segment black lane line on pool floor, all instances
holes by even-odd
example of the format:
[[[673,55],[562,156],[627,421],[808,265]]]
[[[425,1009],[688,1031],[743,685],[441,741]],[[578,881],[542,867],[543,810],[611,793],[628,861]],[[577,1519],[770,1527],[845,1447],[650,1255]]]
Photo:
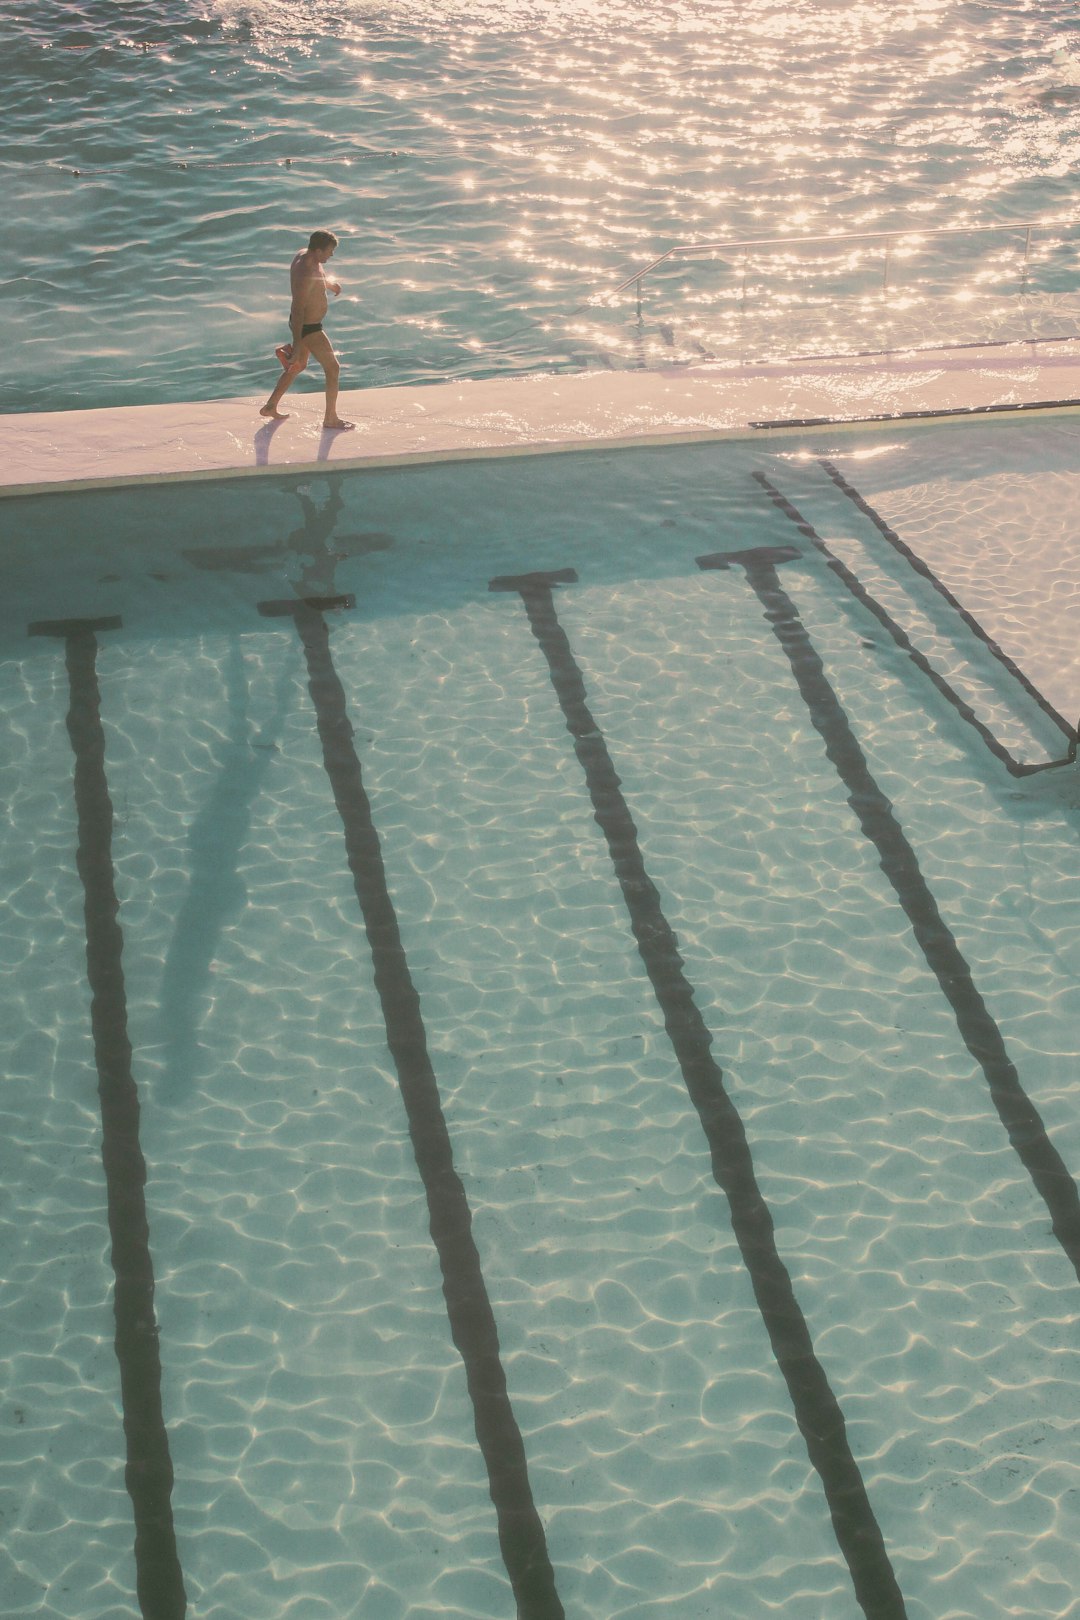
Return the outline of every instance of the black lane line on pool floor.
[[[75,759],[74,792],[78,826],[77,867],[84,888],[87,972],[91,993],[91,1018],[102,1126],[102,1149],[114,1285],[115,1349],[119,1365],[126,1452],[125,1482],[133,1505],[137,1595],[143,1620],[183,1620],[186,1598],[176,1544],[171,1499],[173,1472],[161,1396],[161,1362],[154,1306],[155,1287],[145,1200],[146,1167],[139,1139],[140,1107],[132,1066],[122,959],[123,943],[112,855],[113,811],[105,769],[105,743],[96,665],[97,632],[122,628],[120,617],[37,622],[29,627],[28,634],[64,639],[70,694],[67,727]]]
[[[635,826],[604,738],[589,708],[583,676],[555,610],[553,587],[578,579],[573,569],[493,578],[489,590],[519,594],[542,652],[591,797],[595,819],[605,837],[643,965],[652,984],[688,1092],[708,1142],[714,1178],[728,1201],[733,1230],[780,1370],[784,1377],[809,1457],[822,1482],[837,1540],[850,1572],[857,1599],[868,1620],[903,1620],[904,1602],[848,1439],[844,1417],[815,1351],[808,1326],[776,1244],[772,1216],[758,1186],[742,1119],[725,1089],[723,1074],[711,1052],[712,1036],[696,1004],[674,934],[645,865]]]
[[[941,696],[977,734],[991,754],[1003,764],[1011,775],[1018,777],[1029,776],[1073,762],[1074,749],[1065,759],[1028,764],[1016,760],[978,717],[971,707],[930,663],[902,628],[866,588],[851,569],[831,552],[823,539],[786,496],[761,472],[754,472],[752,476],[774,503],[825,559],[828,567],[842,582],[853,597],[869,611],[886,630],[892,639],[932,683]]]
[[[1070,747],[1065,761],[1051,763],[1070,763],[1075,760],[1077,751],[1077,732],[1034,685],[1025,674],[918,554],[899,535],[829,459],[821,458],[819,464],[836,486],[871,523],[886,541],[917,575],[925,579],[959,617],[964,625],[988,650],[993,657],[1063,734]]]
[[[564,1611],[557,1592],[544,1529],[533,1500],[523,1440],[509,1397],[495,1320],[472,1231],[472,1218],[465,1190],[456,1169],[437,1082],[430,1059],[418,993],[411,978],[357,753],[344,690],[334,667],[324,612],[353,606],[352,596],[261,602],[257,608],[264,617],[292,617],[303,645],[325,766],[344,831],[347,857],[371,950],[375,985],[381,1004],[388,1046],[394,1059],[416,1161],[427,1198],[430,1230],[439,1260],[451,1334],[464,1363],[478,1442],[487,1470],[503,1558],[521,1620],[563,1620]]]
[[[1069,1170],[1049,1140],[1043,1120],[1024,1089],[998,1027],[974,983],[972,973],[925,880],[916,855],[887,798],[872,775],[860,745],[795,606],[779,581],[777,563],[807,559],[796,546],[755,548],[698,558],[701,569],[742,568],[761,604],[765,617],[785,654],[813,724],[844,787],[863,834],[875,847],[881,868],[908,919],[922,954],[951,1008],[963,1042],[983,1072],[994,1106],[1010,1141],[1050,1213],[1054,1233],[1080,1280],[1080,1196]]]

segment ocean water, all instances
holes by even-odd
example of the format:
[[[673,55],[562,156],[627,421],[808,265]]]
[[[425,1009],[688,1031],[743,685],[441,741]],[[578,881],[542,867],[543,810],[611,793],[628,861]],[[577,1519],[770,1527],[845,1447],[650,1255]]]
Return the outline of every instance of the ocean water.
[[[1067,585],[1080,508],[1075,427],[1064,419],[790,441],[50,496],[2,504],[10,586],[0,606],[3,900],[0,1336],[0,1614],[95,1620],[142,1614],[184,1613],[134,1544],[121,1415],[144,1410],[119,1374],[155,1346],[175,1545],[189,1615],[205,1620],[510,1620],[510,1616],[770,1620],[1035,1620],[1080,1614],[1076,1212],[1080,786],[1074,766],[1010,772],[971,719],[1029,766],[1064,756],[1064,734],[832,478],[830,467],[953,588],[994,581],[1001,647],[1067,708],[1078,676],[1037,658]],[[123,1063],[118,1021],[130,1042],[155,1301],[117,1357],[102,1138],[97,1069]],[[554,1591],[517,1604],[497,1524],[510,1445],[501,1429],[491,1478],[476,1434],[495,1385],[488,1351],[453,1341],[453,1308],[478,1321],[480,1276]],[[963,701],[952,704],[808,535],[807,528],[860,579]],[[478,1270],[470,1284],[439,1199],[455,1175],[470,1213]],[[424,1046],[454,1168],[439,1160],[419,1046]],[[109,871],[117,909],[103,918],[84,902]],[[95,1045],[86,929],[97,1013],[111,1006],[111,1044]],[[854,1512],[861,1595],[837,1526]]]
[[[1076,245],[1073,173],[1080,154],[1080,26],[1072,0],[927,0],[893,4],[806,0],[670,0],[649,4],[564,0],[368,4],[361,0],[39,0],[32,8],[3,1],[6,91],[0,118],[0,171],[9,251],[0,282],[9,363],[0,384],[2,411],[264,394],[276,370],[271,348],[286,334],[289,259],[314,227],[330,226],[342,239],[335,265],[344,289],[330,316],[349,385],[362,387],[544,367],[621,366],[782,347],[876,347],[928,334],[941,341],[1076,329]],[[1047,217],[1063,221],[1022,285],[1018,238],[977,239],[894,260],[895,297],[882,309],[877,254],[859,253],[836,268],[794,255],[750,278],[774,297],[745,329],[738,312],[738,272],[713,263],[656,283],[640,330],[627,299],[612,309],[581,306],[678,242],[1009,223]],[[844,319],[833,308],[838,290],[850,301]],[[1026,305],[1000,305],[1026,286]]]

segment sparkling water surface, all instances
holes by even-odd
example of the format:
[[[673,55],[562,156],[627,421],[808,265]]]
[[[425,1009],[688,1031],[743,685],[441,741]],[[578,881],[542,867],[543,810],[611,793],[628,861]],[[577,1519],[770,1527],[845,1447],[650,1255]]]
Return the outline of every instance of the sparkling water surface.
[[[951,581],[980,547],[989,570],[1018,522],[1034,552],[998,626],[1016,659],[1038,644],[1042,609],[1079,510],[1074,428],[1061,421],[1052,508],[1027,500],[1048,454],[1045,430],[1027,425],[562,458],[8,500],[2,507],[13,588],[0,605],[4,934],[2,1414],[0,1613],[95,1619],[137,1613],[116,1356],[62,635],[25,635],[29,622],[99,617],[97,664],[130,1036],[137,1084],[177,1542],[190,1614],[220,1620],[514,1615],[461,1358],[451,1339],[435,1250],[296,627],[258,603],[349,592],[356,606],[327,614],[329,638],[474,1233],[560,1600],[569,1616],[856,1620],[861,1610],[768,1337],[551,679],[519,593],[488,590],[492,577],[573,568],[554,604],[750,1148],[760,1188],[911,1620],[1077,1614],[1078,1278],[837,772],[744,567],[702,572],[697,557],[771,547],[780,579],[1027,1092],[1070,1173],[1080,1162],[1076,1077],[1080,920],[1076,767],[1011,776],[753,477],[761,472],[868,583],[1020,759],[1054,758],[1054,727],[989,667],[827,475],[826,459]],[[1003,467],[1021,493],[1018,506],[991,500]]]
[[[1074,172],[1080,151],[1080,25],[1073,0],[828,4],[815,0],[683,0],[649,5],[568,0],[370,5],[353,0],[206,0],[182,7],[169,0],[40,0],[31,8],[4,0],[6,91],[0,118],[0,167],[9,250],[0,284],[9,359],[0,393],[4,411],[264,394],[276,371],[271,348],[286,335],[289,259],[316,226],[340,234],[335,267],[344,289],[329,318],[352,387],[550,367],[625,366],[718,353],[858,347],[1077,330],[1077,233],[1043,239],[1022,285],[1022,237],[971,238],[893,259],[894,295],[882,305],[880,249],[868,246],[829,266],[797,252],[750,275],[773,296],[740,315],[738,265],[702,264],[651,284],[640,329],[628,295],[613,307],[581,307],[677,243],[1074,219]]]

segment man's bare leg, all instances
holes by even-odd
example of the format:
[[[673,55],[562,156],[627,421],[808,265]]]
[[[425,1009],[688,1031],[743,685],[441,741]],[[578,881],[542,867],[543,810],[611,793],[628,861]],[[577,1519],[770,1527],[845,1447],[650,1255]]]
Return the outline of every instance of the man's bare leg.
[[[298,347],[294,344],[292,358],[287,362],[283,362],[285,367],[281,377],[267,401],[258,413],[264,417],[277,420],[287,419],[289,413],[283,413],[278,408],[279,402],[287,390],[306,367],[308,356],[308,345],[306,341]]]
[[[337,412],[337,402],[339,387],[340,366],[326,333],[321,332],[312,335],[308,342],[311,350],[322,367],[325,376],[326,396],[323,427],[327,429],[348,430],[355,428],[355,423],[343,420]]]

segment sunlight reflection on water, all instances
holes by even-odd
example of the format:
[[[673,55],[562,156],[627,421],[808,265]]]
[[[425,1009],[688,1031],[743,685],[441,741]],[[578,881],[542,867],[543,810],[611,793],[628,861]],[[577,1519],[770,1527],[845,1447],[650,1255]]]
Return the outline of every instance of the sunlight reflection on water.
[[[586,0],[328,6],[324,0],[213,0],[201,19],[160,0],[119,24],[116,8],[48,0],[29,17],[5,0],[18,74],[3,113],[10,232],[28,248],[0,290],[33,363],[3,391],[0,409],[36,408],[261,392],[285,317],[287,260],[312,227],[329,224],[342,239],[338,270],[354,303],[337,308],[333,331],[355,386],[544,367],[649,363],[674,357],[655,323],[677,326],[676,360],[720,340],[677,305],[652,310],[653,327],[638,334],[620,312],[570,314],[676,242],[993,223],[1059,215],[1073,207],[1068,178],[1080,157],[1080,92],[1067,79],[1080,29],[1067,0],[836,6],[813,3],[586,4]],[[689,288],[690,306],[728,296],[702,272]],[[1031,292],[1057,292],[1071,282],[1072,257]]]

